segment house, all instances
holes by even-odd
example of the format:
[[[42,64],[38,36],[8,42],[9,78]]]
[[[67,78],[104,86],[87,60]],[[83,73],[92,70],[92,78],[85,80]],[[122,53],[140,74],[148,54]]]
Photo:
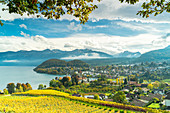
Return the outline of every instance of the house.
[[[124,89],[120,91],[129,92],[129,89]]]
[[[165,91],[164,93],[164,90],[158,89],[154,89],[153,92],[154,94],[158,94],[156,93],[163,95],[164,95]]]
[[[162,99],[162,95],[158,94],[154,94],[150,93],[146,96],[140,96],[140,99],[146,101],[150,102],[148,101],[150,101],[155,97],[159,99],[160,101]]]
[[[94,99],[94,97],[88,97],[86,98],[93,99]]]
[[[72,94],[72,96],[81,97],[81,95],[77,94]]]
[[[141,84],[133,84],[137,87],[141,87]]]
[[[170,108],[170,93],[169,91],[166,95],[165,100],[165,104],[169,110]]]
[[[113,99],[105,99],[105,101],[111,101],[112,103]]]
[[[142,88],[143,92],[146,93],[150,90],[146,88]]]
[[[134,94],[129,93],[126,95],[126,99],[129,101],[131,98],[135,98],[136,96],[136,94]]]
[[[130,90],[134,89],[133,88],[129,86],[125,86],[124,89]]]
[[[103,94],[99,94],[99,95],[103,100],[105,97],[105,95]]]
[[[133,85],[137,84],[137,82],[135,81],[128,81],[128,84]]]
[[[79,77],[78,79],[80,83],[83,79],[84,82],[88,80],[87,79],[86,77]]]
[[[134,99],[129,103],[132,105],[143,107],[146,103],[141,101],[141,100],[134,98],[136,99]]]
[[[141,84],[141,87],[147,87],[149,85],[147,84]]]

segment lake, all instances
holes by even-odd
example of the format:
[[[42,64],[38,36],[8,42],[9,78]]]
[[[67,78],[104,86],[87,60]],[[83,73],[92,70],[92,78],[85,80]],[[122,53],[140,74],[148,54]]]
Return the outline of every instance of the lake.
[[[23,67],[17,66],[0,66],[0,90],[2,90],[6,87],[8,83],[28,83],[26,82],[30,83],[33,89],[37,89],[39,84],[43,84],[47,85],[47,87],[49,86],[49,82],[50,80],[55,78],[56,76],[61,77],[66,76],[64,75],[57,75],[41,74],[37,73],[32,70],[36,67],[26,66],[21,66]]]

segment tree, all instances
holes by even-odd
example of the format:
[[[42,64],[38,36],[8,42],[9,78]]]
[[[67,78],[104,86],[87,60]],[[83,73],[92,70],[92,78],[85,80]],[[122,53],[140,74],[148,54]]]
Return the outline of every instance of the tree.
[[[72,84],[75,85],[75,84],[78,85],[79,80],[79,76],[77,74],[73,74],[71,77]]]
[[[164,89],[166,86],[167,85],[163,82],[162,81],[159,85],[159,89]]]
[[[8,85],[7,83],[7,88],[9,93],[11,94],[15,92],[15,84],[13,83],[9,83]]]
[[[27,91],[27,85],[23,83],[22,84],[23,90],[24,92]]]
[[[16,92],[23,92],[23,88],[21,84],[22,83],[17,83],[16,88]]]
[[[82,1],[76,0],[45,0],[42,2],[41,2],[37,0],[2,0],[0,1],[3,5],[4,4],[9,8],[3,8],[3,12],[4,10],[8,10],[10,14],[13,13],[14,13],[18,14],[22,16],[25,12],[28,15],[34,15],[36,14],[38,18],[42,16],[46,17],[48,19],[59,19],[61,15],[67,14],[72,15],[78,18],[82,22],[80,23],[85,23],[89,19],[89,15],[92,11],[96,9],[97,7],[93,2],[93,0],[80,0]],[[1,21],[1,25],[3,25],[2,23]],[[41,14],[41,15],[39,14],[40,12]],[[96,0],[99,1],[101,0]]]
[[[48,19],[58,19],[63,15],[67,14],[72,15],[75,17],[79,18],[79,19],[83,24],[88,21],[89,17],[89,14],[97,8],[98,8],[95,1],[96,1],[100,2],[101,0],[58,0],[43,0],[43,2],[40,2],[40,0],[0,0],[0,4],[1,3],[7,6],[7,8],[3,8],[3,12],[5,10],[9,11],[10,15],[11,13],[15,13],[18,14],[22,16],[25,12],[28,16],[31,15],[36,15],[37,17],[38,18],[42,16],[47,18]],[[144,2],[142,5],[143,10],[142,11],[138,11],[137,15],[139,15],[145,18],[149,17],[150,14],[154,14],[154,16],[155,16],[164,12],[164,11],[169,12],[170,12],[170,2],[166,0],[149,0],[151,1]],[[125,1],[126,3],[130,4],[134,4],[140,1],[138,0],[119,0],[121,3]],[[3,25],[3,24],[0,20],[0,24]]]
[[[16,88],[19,89],[21,85],[21,83],[17,83]]]
[[[116,83],[118,86],[119,81],[118,77],[117,79],[116,77]]]
[[[59,82],[61,81],[52,79],[49,84],[50,87],[59,87],[59,86],[63,84]]]
[[[61,81],[65,87],[65,83],[69,81],[69,78],[67,77],[63,77],[63,79]]]
[[[141,87],[138,88],[138,92],[139,94],[143,93],[143,91]]]
[[[124,79],[124,83],[126,86],[127,82],[127,78]]]
[[[16,92],[23,92],[23,88],[21,83],[17,83],[16,88]]]
[[[143,83],[143,78],[140,78],[139,81],[139,83]]]
[[[147,88],[149,89],[153,89],[153,85],[152,84],[148,84]]]
[[[94,99],[95,99],[99,100],[100,99],[98,94],[96,94],[94,95]]]
[[[43,84],[39,84],[38,89],[40,90],[44,88],[44,85]]]
[[[28,83],[26,83],[27,87],[27,90],[32,90],[32,88],[30,84]]]
[[[158,88],[160,83],[158,82],[160,81],[155,81],[153,84],[153,86],[156,90]]]
[[[9,93],[7,89],[4,89],[3,91],[6,96],[8,93]]]
[[[124,92],[122,91],[118,91],[113,97],[113,101],[115,102],[122,103],[126,103],[126,97]]]

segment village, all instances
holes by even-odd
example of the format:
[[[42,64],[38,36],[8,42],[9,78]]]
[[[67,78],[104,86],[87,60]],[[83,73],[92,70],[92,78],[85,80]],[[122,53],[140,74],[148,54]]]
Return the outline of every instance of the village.
[[[145,62],[145,63],[130,65],[109,65],[105,66],[89,67],[88,69],[84,70],[81,68],[72,68],[71,71],[75,73],[70,76],[71,75],[67,75],[67,77],[70,77],[70,81],[70,86],[66,85],[67,86],[55,85],[51,85],[51,87],[56,87],[52,89],[55,89],[66,92],[72,93],[72,96],[83,97],[92,99],[96,99],[96,98],[107,101],[112,101],[124,103],[137,106],[144,107],[148,107],[158,109],[170,109],[170,85],[168,79],[169,81],[170,71],[170,66],[166,62],[158,63],[150,62],[152,63]],[[121,94],[119,96],[123,96],[123,100],[115,100],[115,98],[121,98],[115,95],[119,93]],[[71,80],[77,76],[78,83],[77,84]],[[59,81],[62,81],[62,78],[58,78],[55,80]],[[71,85],[72,84],[76,84],[77,85]]]

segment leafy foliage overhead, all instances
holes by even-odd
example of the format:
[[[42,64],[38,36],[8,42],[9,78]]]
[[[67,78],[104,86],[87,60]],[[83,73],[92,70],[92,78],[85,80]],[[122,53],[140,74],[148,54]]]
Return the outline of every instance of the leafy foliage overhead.
[[[90,18],[88,18],[90,13],[98,7],[93,3],[93,0],[45,0],[42,2],[41,2],[37,0],[0,0],[0,3],[4,4],[8,6],[8,8],[3,8],[3,11],[8,9],[9,13],[16,13],[21,15],[22,16],[25,12],[28,16],[31,15],[37,15],[37,18],[43,16],[47,18],[48,19],[59,19],[61,15],[67,14],[72,15],[76,17],[84,24]],[[2,22],[1,25],[3,25]],[[101,0],[96,0],[99,1]]]
[[[96,1],[100,2],[102,0],[43,0],[43,2],[41,2],[37,0],[0,0],[0,4],[1,3],[7,6],[7,8],[3,8],[2,10],[8,10],[10,14],[13,13],[19,14],[22,16],[25,12],[28,16],[31,15],[35,15],[36,13],[37,18],[41,17],[42,16],[46,17],[48,19],[59,19],[61,15],[67,14],[72,15],[78,18],[79,18],[80,22],[84,24],[85,23],[87,22],[89,18],[89,14],[97,8]],[[164,11],[169,12],[170,12],[170,4],[169,0],[151,0],[144,2],[142,6],[143,10],[142,11],[138,11],[137,15],[139,15],[143,17],[149,17],[150,14],[154,14],[154,16],[155,16],[164,12]],[[121,2],[125,2],[129,4],[134,4],[140,1],[138,0],[118,0]],[[0,20],[0,24],[3,25],[3,24]]]
[[[170,0],[146,0],[146,2],[143,2],[142,6],[140,6],[144,9],[140,11],[138,11],[137,15],[139,15],[143,17],[143,18],[147,18],[150,16],[148,15],[154,14],[154,16],[155,16],[164,12],[164,11],[170,13]],[[130,4],[134,4],[140,1],[138,0],[118,0],[122,2],[126,1],[125,2]]]

